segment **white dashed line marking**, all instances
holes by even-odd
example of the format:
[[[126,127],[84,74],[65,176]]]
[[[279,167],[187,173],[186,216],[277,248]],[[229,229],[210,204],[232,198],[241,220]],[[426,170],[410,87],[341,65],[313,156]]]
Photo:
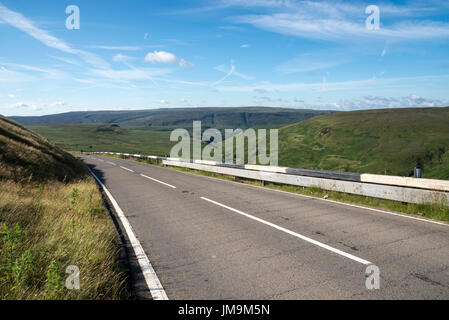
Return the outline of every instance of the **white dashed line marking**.
[[[360,263],[366,265],[373,264],[368,261],[345,252],[325,244],[302,235],[267,221],[243,212],[220,203],[209,199],[204,197],[200,198],[204,200],[239,214],[246,217],[254,220],[269,226],[286,233],[296,237],[313,244],[320,247]]]
[[[134,174],[134,171],[128,168],[121,166],[119,167],[130,172],[133,172]]]
[[[176,187],[167,183],[161,181],[145,175],[143,174],[140,175],[143,177],[159,183],[165,185],[174,189],[176,189]]]

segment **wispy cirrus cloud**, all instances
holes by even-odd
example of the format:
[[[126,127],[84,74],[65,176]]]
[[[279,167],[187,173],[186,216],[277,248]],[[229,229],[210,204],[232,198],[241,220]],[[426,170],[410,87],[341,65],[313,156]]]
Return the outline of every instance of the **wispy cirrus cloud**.
[[[244,86],[242,85],[238,86],[222,85],[216,88],[224,92],[291,92],[302,91],[307,92],[316,91],[351,91],[361,89],[368,89],[381,86],[385,87],[402,86],[407,82],[412,83],[416,86],[427,85],[433,81],[449,81],[449,75],[431,75],[429,76],[403,77],[391,78],[383,78],[379,79],[373,78],[367,79],[329,82],[324,78],[325,82],[317,82],[309,83],[303,82],[281,83],[274,83],[268,82]],[[323,83],[325,84],[325,88],[323,89]]]
[[[231,0],[224,1],[230,6],[250,7],[256,9],[262,7],[271,9],[263,12],[229,17],[229,21],[240,24],[248,24],[260,29],[281,34],[312,39],[343,41],[352,41],[356,38],[361,39],[380,39],[393,41],[449,37],[449,24],[445,21],[435,21],[430,18],[439,10],[433,7],[422,6],[420,3],[404,5],[379,4],[381,15],[381,28],[373,32],[365,27],[366,16],[365,11],[366,4],[358,3],[346,3],[339,1],[285,1],[255,0],[251,1]]]
[[[408,40],[449,37],[449,24],[444,22],[425,21],[415,22],[406,21],[397,23],[390,26],[381,27],[380,30],[373,31],[366,29],[364,23],[356,22],[340,19],[314,19],[310,17],[306,18],[301,14],[280,13],[282,14],[262,15],[249,15],[236,17],[232,19],[237,23],[250,24],[261,29],[286,35],[295,36],[303,38],[327,40],[338,40],[353,41],[355,38],[399,40]]]
[[[244,80],[253,80],[254,78],[245,74],[236,71],[236,66],[232,63],[231,62],[231,67],[229,68],[224,65],[220,65],[213,68],[216,70],[227,74],[222,78],[213,84],[217,85],[221,83],[231,76],[236,76]]]
[[[167,68],[132,68],[130,69],[117,70],[107,69],[92,69],[91,72],[94,75],[99,76],[113,80],[123,81],[138,80],[151,80],[153,76],[160,76],[168,74],[172,72],[172,70]]]
[[[136,51],[144,49],[144,47],[140,46],[116,46],[98,45],[91,45],[93,46],[89,46],[89,48],[106,50],[121,51]]]
[[[53,80],[67,78],[68,76],[65,72],[57,69],[43,68],[29,65],[12,63],[0,62],[0,81],[9,82],[22,82],[35,81],[41,79]]]
[[[275,70],[283,74],[290,74],[313,71],[318,70],[325,69],[344,64],[350,61],[346,55],[334,52],[316,52],[314,53],[308,53],[302,54],[298,56],[275,67]]]
[[[123,62],[127,61],[131,59],[132,58],[126,55],[121,54],[117,54],[113,57],[113,61],[118,62]]]
[[[0,3],[0,20],[24,32],[47,46],[63,52],[73,54],[78,56],[86,62],[98,68],[108,68],[109,64],[99,56],[86,51],[73,48],[67,43],[62,40],[55,37],[46,31],[36,26],[34,22],[24,16],[20,13],[11,10]]]

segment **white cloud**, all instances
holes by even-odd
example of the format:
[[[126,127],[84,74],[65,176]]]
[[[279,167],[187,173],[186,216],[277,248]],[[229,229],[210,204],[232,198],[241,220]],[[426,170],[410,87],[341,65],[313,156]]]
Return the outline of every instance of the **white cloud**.
[[[163,99],[159,101],[159,103],[163,104],[167,104],[170,103],[166,100]]]
[[[68,104],[62,101],[58,101],[48,104],[46,104],[46,106],[53,107],[64,107],[68,106]]]
[[[231,68],[230,69],[225,66],[226,65],[221,65],[214,67],[214,69],[221,72],[226,73],[226,75],[222,78],[213,84],[216,85],[223,82],[225,80],[232,75],[233,75],[245,80],[253,80],[253,77],[246,75],[242,73],[237,72],[235,67],[232,62]]]
[[[8,97],[12,99],[16,97],[14,94],[9,94]]]
[[[259,94],[263,94],[268,92],[267,90],[258,88],[255,88],[253,91]]]
[[[325,82],[325,89],[328,91],[350,91],[362,89],[370,89],[383,87],[391,89],[394,86],[404,87],[403,86],[405,82],[412,82],[415,86],[419,86],[428,84],[432,81],[449,81],[449,75],[433,75],[429,76],[406,77],[390,78],[383,78],[377,79],[375,78],[359,80],[353,80],[334,82]],[[323,91],[323,82],[306,83],[304,82],[282,83],[270,83],[265,83],[243,86],[229,86],[231,85],[216,87],[223,92],[252,92],[263,89],[269,92],[276,91],[284,92],[293,91],[304,91],[308,92],[313,91]]]
[[[147,54],[145,58],[145,61],[153,63],[176,63],[178,59],[174,54],[168,52],[162,51],[155,51]]]
[[[142,49],[142,47],[138,46],[114,46],[96,45],[92,45],[94,46],[89,46],[90,48],[107,50],[120,51],[137,51]]]
[[[308,53],[307,54],[303,54],[291,60],[285,62],[275,68],[275,70],[281,73],[286,74],[291,74],[295,73],[306,72],[330,68],[335,66],[343,64],[349,61],[347,57],[341,54],[333,52],[331,53],[323,53],[317,52],[312,54]]]
[[[251,46],[248,44],[243,44],[239,47],[243,48],[247,48]]]
[[[195,66],[191,63],[181,58],[179,61],[179,65],[184,68],[187,68]]]
[[[335,103],[334,103],[339,109],[346,110],[375,109],[388,108],[415,108],[436,107],[440,107],[449,106],[449,99],[428,99],[420,97],[415,94],[411,94],[410,96],[402,97],[393,97],[371,96],[366,96],[362,98],[358,99],[342,99]]]
[[[41,108],[40,108],[33,104],[30,104],[22,102],[18,102],[9,106],[16,109],[26,109],[32,111],[38,111],[43,109]]]
[[[63,62],[69,64],[74,65],[78,65],[80,64],[76,61],[75,60],[63,57],[55,56],[50,56],[55,59]]]
[[[109,64],[101,58],[95,55],[85,51],[73,48],[65,42],[53,36],[46,31],[35,26],[34,22],[28,19],[21,14],[17,12],[10,10],[1,4],[0,5],[0,18],[6,23],[26,33],[37,40],[41,42],[45,45],[60,51],[76,55],[83,59],[86,62],[93,65],[98,68],[108,68]]]
[[[4,82],[8,83],[15,82],[23,82],[32,81],[36,79],[34,76],[29,75],[22,72],[19,72],[8,69],[3,66],[0,66],[0,82]]]
[[[184,98],[180,98],[178,101],[181,103],[187,103],[188,101]]]
[[[158,76],[167,74],[171,72],[171,69],[161,68],[140,68],[142,69],[135,68],[130,69],[117,70],[107,69],[92,69],[91,72],[95,75],[99,76],[113,80],[123,81],[136,80],[151,80],[151,76]]]
[[[305,38],[344,41],[352,41],[356,38],[360,39],[401,40],[410,40],[449,37],[449,23],[429,20],[418,20],[420,14],[431,11],[432,9],[409,6],[408,7],[388,5],[381,6],[381,13],[396,18],[384,20],[379,30],[373,31],[365,29],[365,21],[364,6],[359,4],[304,1],[265,1],[255,0],[245,4],[250,7],[257,7],[263,5],[278,8],[272,13],[266,13],[237,16],[228,19],[237,23],[249,24],[261,29],[282,34]],[[234,5],[242,5],[242,1],[227,1]],[[406,20],[411,15],[415,20]]]
[[[16,70],[22,70],[29,71],[32,73],[39,73],[39,79],[43,79],[41,78],[44,77],[47,79],[62,79],[70,77],[67,73],[58,69],[45,68],[37,67],[29,65],[12,63],[0,63],[8,67],[12,68]]]
[[[117,54],[113,57],[113,61],[118,62],[122,62],[127,61],[131,58],[130,57],[122,54]]]
[[[144,40],[145,40],[149,37],[149,33],[145,33],[144,36]]]

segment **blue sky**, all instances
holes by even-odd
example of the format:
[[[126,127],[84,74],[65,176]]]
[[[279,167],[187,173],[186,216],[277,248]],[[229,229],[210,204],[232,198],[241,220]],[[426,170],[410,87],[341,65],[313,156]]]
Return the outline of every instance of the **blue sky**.
[[[87,1],[83,0],[59,1],[0,0],[0,113],[6,115],[40,115],[73,111],[146,109],[176,107],[208,107],[261,106],[346,110],[392,107],[424,107],[449,105],[449,1],[344,2],[340,1],[253,0],[123,1]],[[369,4],[380,8],[380,25],[378,30],[368,30],[364,22],[369,15],[364,12]],[[74,4],[80,9],[80,30],[66,29],[66,8]]]

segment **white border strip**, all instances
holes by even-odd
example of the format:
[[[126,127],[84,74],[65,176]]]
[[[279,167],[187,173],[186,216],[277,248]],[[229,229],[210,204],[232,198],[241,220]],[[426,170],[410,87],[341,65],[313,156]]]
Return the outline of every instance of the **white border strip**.
[[[174,189],[176,189],[176,187],[167,183],[161,181],[151,177],[147,176],[143,174],[139,174],[143,177],[159,183],[165,185]]]
[[[318,246],[325,249],[365,265],[369,265],[373,263],[350,254],[317,241],[297,233],[285,228],[279,226],[270,222],[248,214],[220,203],[209,199],[204,197],[200,198],[204,200],[244,216],[264,224],[286,233]]]
[[[135,235],[129,222],[125,215],[112,195],[90,168],[88,168],[90,172],[103,189],[106,194],[111,202],[120,219],[129,239],[144,277],[147,285],[154,300],[168,300],[168,297],[153,268],[144,250],[139,241]]]

